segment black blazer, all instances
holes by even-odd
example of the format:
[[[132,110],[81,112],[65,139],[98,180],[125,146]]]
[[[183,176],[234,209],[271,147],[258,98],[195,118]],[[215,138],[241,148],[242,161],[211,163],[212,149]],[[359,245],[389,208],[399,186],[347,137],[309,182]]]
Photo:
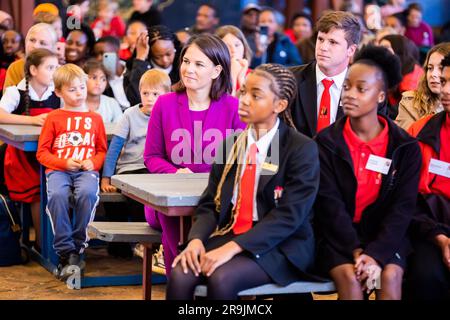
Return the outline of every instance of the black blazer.
[[[410,250],[410,246],[407,234],[407,230],[411,220],[417,196],[421,158],[420,149],[417,141],[387,118],[389,129],[389,140],[387,152],[387,158],[392,159],[392,164],[387,175],[383,175],[381,187],[378,199],[363,211],[358,232],[353,223],[357,182],[350,153],[343,136],[343,130],[347,117],[344,117],[329,127],[321,131],[316,137],[319,148],[321,171],[319,191],[315,205],[315,227],[318,240],[318,262],[323,272],[343,263],[353,262],[353,250],[362,246],[365,253],[376,259],[383,267],[397,252],[403,260]]]
[[[257,208],[259,220],[249,231],[233,238],[247,253],[254,257],[256,262],[269,274],[274,281],[282,285],[286,285],[301,278],[301,274],[310,272],[314,259],[314,237],[311,223],[312,215],[312,207],[317,193],[319,182],[319,171],[318,150],[315,142],[296,131],[280,121],[279,130],[272,142],[266,160],[279,167],[276,173],[263,169],[261,174],[257,191]],[[220,212],[217,212],[214,202],[218,184],[224,169],[224,164],[214,163],[209,178],[209,183],[201,198],[194,217],[194,222],[188,237],[189,241],[196,238],[201,239],[205,244],[217,227],[224,227],[231,219],[231,215],[234,178],[236,173],[236,165],[233,166],[224,183],[222,190]],[[278,185],[284,188],[282,197],[276,203],[274,199],[274,190]],[[222,151],[228,143],[229,150],[236,136],[231,136],[222,145]],[[224,163],[224,156],[227,152],[219,151],[217,159]],[[275,152],[279,149],[278,158]]]
[[[297,81],[297,94],[292,106],[292,117],[297,130],[309,137],[315,136],[317,128],[317,96],[316,73],[316,62],[314,61],[308,64],[292,67],[290,69],[294,74]],[[343,117],[343,110],[339,103],[336,119]]]

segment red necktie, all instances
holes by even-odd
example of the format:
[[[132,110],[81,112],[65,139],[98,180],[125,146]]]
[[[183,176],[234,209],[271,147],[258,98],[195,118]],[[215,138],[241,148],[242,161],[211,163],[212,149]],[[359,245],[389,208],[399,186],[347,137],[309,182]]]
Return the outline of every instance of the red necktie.
[[[329,90],[334,81],[332,80],[323,79],[322,82],[324,86],[324,90],[320,101],[319,109],[319,113],[317,125],[317,133],[321,131],[323,129],[330,125],[330,107],[331,99]]]
[[[233,228],[234,234],[239,234],[243,233],[247,231],[252,227],[253,219],[253,214],[254,192],[256,172],[256,159],[257,147],[255,142],[250,147],[244,172],[240,181],[239,192],[240,201],[240,205],[239,212],[237,212],[237,220]]]

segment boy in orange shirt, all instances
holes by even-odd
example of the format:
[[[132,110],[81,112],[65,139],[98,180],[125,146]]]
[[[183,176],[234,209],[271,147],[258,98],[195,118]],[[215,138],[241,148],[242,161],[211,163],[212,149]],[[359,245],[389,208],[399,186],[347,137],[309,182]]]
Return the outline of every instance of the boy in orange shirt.
[[[82,69],[73,64],[66,64],[55,71],[54,76],[55,94],[64,101],[64,107],[49,113],[42,129],[38,144],[37,159],[46,168],[47,190],[48,201],[46,211],[50,219],[54,236],[54,248],[60,259],[56,276],[63,281],[68,275],[66,271],[68,266],[73,265],[83,268],[84,264],[80,257],[87,245],[88,238],[86,230],[89,223],[94,217],[99,198],[99,171],[103,164],[107,148],[105,129],[100,115],[89,111],[86,105],[87,90],[86,86],[87,76]],[[75,223],[73,227],[69,215],[69,199],[72,194],[74,199],[74,205]]]

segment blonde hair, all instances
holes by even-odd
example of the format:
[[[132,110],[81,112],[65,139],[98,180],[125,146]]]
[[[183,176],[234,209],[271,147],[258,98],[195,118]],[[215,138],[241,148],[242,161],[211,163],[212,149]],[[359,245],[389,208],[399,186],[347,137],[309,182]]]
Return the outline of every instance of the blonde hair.
[[[421,117],[432,114],[436,111],[435,110],[439,103],[440,99],[439,95],[432,92],[428,86],[427,75],[428,73],[427,66],[430,58],[433,53],[439,53],[444,57],[450,53],[450,42],[445,42],[436,45],[429,50],[426,56],[423,66],[425,72],[419,81],[418,87],[414,94],[413,106]]]
[[[50,37],[49,39],[52,44],[53,49],[58,41],[58,37],[56,32],[53,26],[47,23],[40,22],[32,26],[29,30],[26,36],[25,41],[29,40],[28,39],[32,34],[45,32],[49,33]]]
[[[83,82],[87,81],[88,77],[84,71],[78,66],[74,64],[69,63],[62,66],[58,68],[55,72],[53,76],[54,85],[56,90],[61,90],[64,85],[70,85],[75,79],[79,79]]]
[[[147,71],[141,76],[139,84],[139,90],[141,90],[141,87],[144,85],[152,87],[156,87],[161,86],[167,92],[171,91],[171,81],[169,76],[164,72],[160,70],[154,69],[152,69]]]
[[[56,21],[62,19],[57,15],[55,15],[49,12],[40,11],[42,12],[38,12],[34,17],[35,24],[36,23],[43,23],[52,24]]]

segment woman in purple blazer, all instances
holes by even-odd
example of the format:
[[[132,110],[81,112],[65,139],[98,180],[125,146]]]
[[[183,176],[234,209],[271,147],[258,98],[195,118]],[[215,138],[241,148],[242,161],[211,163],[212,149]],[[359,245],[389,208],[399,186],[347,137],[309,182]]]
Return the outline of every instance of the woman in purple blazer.
[[[181,53],[180,76],[180,82],[175,85],[175,92],[160,96],[154,106],[149,123],[144,155],[144,162],[150,173],[202,173],[209,172],[215,156],[215,150],[222,140],[237,130],[245,128],[245,124],[239,120],[238,111],[238,100],[230,95],[232,91],[230,68],[230,57],[227,47],[218,37],[211,35],[201,35],[192,38],[183,49]],[[177,254],[177,246],[180,239],[179,218],[166,216],[158,213],[154,214],[147,208],[146,217],[152,227],[161,226],[166,274],[170,276],[170,267]]]

